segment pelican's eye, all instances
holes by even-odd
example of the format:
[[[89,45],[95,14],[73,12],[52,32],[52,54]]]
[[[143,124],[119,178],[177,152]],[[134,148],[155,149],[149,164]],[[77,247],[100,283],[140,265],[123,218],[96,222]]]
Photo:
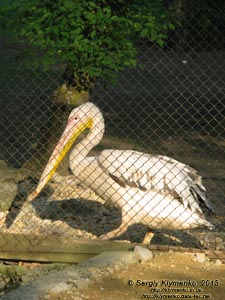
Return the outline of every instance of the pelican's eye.
[[[80,118],[76,115],[74,118],[75,121],[78,121],[79,119]]]

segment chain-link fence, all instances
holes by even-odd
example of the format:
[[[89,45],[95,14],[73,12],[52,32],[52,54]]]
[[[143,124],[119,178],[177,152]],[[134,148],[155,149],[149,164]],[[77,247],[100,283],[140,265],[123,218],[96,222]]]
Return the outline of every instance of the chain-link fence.
[[[1,148],[0,152],[1,192],[1,206],[0,223],[2,232],[28,235],[30,233],[42,236],[69,236],[73,239],[89,239],[112,238],[140,242],[150,240],[149,229],[153,230],[155,234],[151,242],[156,244],[177,245],[218,249],[224,249],[225,181],[225,110],[224,91],[225,73],[224,24],[217,23],[217,27],[201,28],[198,17],[194,15],[185,26],[171,35],[166,46],[162,49],[153,44],[145,43],[140,44],[138,60],[141,66],[120,72],[117,84],[106,89],[99,81],[89,96],[92,104],[85,104],[73,111],[71,105],[60,104],[55,101],[57,88],[62,84],[64,66],[56,65],[51,71],[31,70],[24,67],[20,60],[23,47],[10,43],[8,37],[1,37]],[[42,173],[66,125],[69,127],[50,161],[51,167],[63,157],[59,155],[68,148],[67,139],[78,137],[79,143],[62,161],[52,178],[40,183],[40,193],[29,205],[25,203],[28,195],[36,188]],[[80,133],[85,129],[90,129],[90,133]],[[103,136],[103,117],[105,125],[105,131]],[[42,178],[48,175],[47,169]],[[208,192],[206,197],[204,186]]]

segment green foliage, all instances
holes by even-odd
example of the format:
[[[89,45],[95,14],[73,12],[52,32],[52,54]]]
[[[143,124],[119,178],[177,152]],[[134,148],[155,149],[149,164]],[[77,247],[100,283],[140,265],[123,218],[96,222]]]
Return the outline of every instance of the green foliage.
[[[127,67],[136,65],[136,51],[135,43],[141,39],[148,39],[162,46],[166,37],[166,32],[174,26],[168,21],[165,7],[162,0],[134,0],[128,2],[124,0],[113,0],[109,1],[101,0],[84,1],[74,0],[32,0],[28,1],[18,0],[14,0],[14,4],[12,10],[8,9],[3,18],[7,18],[7,22],[14,30],[15,34],[29,43],[37,49],[41,49],[40,61],[35,57],[36,62],[41,63],[45,68],[53,65],[57,62],[63,62],[70,66],[73,70],[75,79],[78,80],[82,77],[95,79],[102,78],[107,81],[112,81],[115,77],[115,73]],[[15,3],[19,4],[15,10]]]

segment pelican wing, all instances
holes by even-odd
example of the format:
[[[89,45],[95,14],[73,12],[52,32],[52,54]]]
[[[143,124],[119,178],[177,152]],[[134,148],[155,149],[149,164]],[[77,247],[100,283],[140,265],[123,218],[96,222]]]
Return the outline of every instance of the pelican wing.
[[[193,211],[202,213],[200,203],[211,211],[213,210],[206,196],[206,192],[201,182],[201,178],[194,169],[188,166],[166,156],[145,154],[140,152],[128,150],[103,150],[97,159],[101,168],[115,180],[123,186],[130,186],[138,188],[144,191],[153,190],[164,195],[166,197],[172,197],[179,200],[183,204],[185,208],[189,208]]]

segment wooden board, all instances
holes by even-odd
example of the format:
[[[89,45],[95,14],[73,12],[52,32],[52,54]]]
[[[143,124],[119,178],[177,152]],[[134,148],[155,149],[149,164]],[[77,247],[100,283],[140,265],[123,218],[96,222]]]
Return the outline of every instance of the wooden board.
[[[39,262],[54,262],[73,263],[77,263],[97,255],[103,252],[112,251],[132,251],[137,244],[138,243],[132,243],[120,241],[110,241],[84,240],[74,239],[70,237],[40,236],[32,234],[25,235],[21,234],[0,233],[0,260],[11,260]],[[219,259],[225,264],[225,253],[221,251],[180,247],[150,244],[149,246],[141,244],[142,247],[147,247],[153,251],[159,251],[166,252],[170,250],[174,251],[194,253],[201,252],[205,253],[209,258],[214,260]]]
[[[24,235],[22,234],[16,234],[0,233],[0,259],[27,261],[50,262],[56,262],[77,263],[106,251],[128,251],[133,249],[136,244],[117,241],[107,241],[85,240],[77,240],[66,237],[65,238],[59,237],[38,236],[33,234]]]

